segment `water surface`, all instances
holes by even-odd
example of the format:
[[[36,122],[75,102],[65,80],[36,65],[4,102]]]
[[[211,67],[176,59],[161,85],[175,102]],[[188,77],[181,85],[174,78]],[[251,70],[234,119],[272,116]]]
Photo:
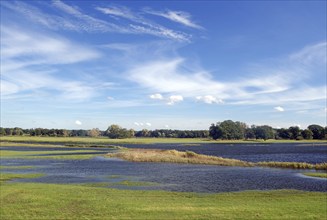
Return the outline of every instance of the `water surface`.
[[[67,183],[74,184],[97,183],[108,183],[107,187],[116,187],[121,188],[125,186],[113,185],[113,183],[118,183],[124,180],[134,181],[154,182],[158,184],[144,187],[131,187],[138,189],[155,189],[175,191],[196,192],[223,192],[251,190],[294,189],[312,191],[327,191],[327,180],[320,178],[308,178],[302,175],[303,172],[308,172],[308,170],[300,170],[253,167],[249,168],[241,167],[227,167],[208,165],[157,163],[138,163],[109,158],[103,158],[102,153],[116,150],[98,148],[99,155],[91,159],[81,160],[30,159],[19,159],[9,158],[1,159],[1,165],[6,166],[35,166],[35,169],[15,170],[2,170],[3,172],[36,173],[43,173],[47,175],[34,179],[20,179],[15,181],[51,183]],[[326,146],[309,146],[277,144],[259,146],[253,145],[221,145],[211,144],[200,146],[185,146],[168,144],[161,144],[159,145],[125,145],[126,147],[189,150],[199,153],[253,161],[271,160],[284,161],[296,161],[316,163],[326,162]],[[1,148],[1,149],[22,151],[27,150],[41,150],[44,148],[15,147]],[[76,154],[73,150],[84,150],[87,148],[69,148],[72,154]],[[54,149],[53,154],[58,156],[57,149]],[[49,147],[44,150],[49,151]]]

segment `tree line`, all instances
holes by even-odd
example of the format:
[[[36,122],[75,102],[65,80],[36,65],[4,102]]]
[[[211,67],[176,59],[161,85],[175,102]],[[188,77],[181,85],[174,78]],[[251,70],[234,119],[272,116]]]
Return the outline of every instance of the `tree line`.
[[[268,140],[266,139],[301,140],[305,139],[308,140],[314,139],[321,140],[327,140],[327,127],[323,127],[315,124],[310,125],[305,129],[301,129],[295,125],[288,128],[275,129],[268,125],[258,126],[255,125],[249,126],[243,122],[228,120],[225,121],[210,125],[209,130],[183,130],[161,129],[149,130],[145,129],[137,131],[131,129],[127,129],[115,124],[109,126],[106,130],[102,131],[98,128],[94,128],[89,130],[80,129],[78,130],[56,129],[37,128],[27,129],[23,129],[18,127],[12,128],[6,128],[0,127],[0,136],[23,136],[21,135],[29,136],[62,137],[108,137],[113,139],[117,139],[137,137],[149,137],[156,138],[160,137],[165,138],[208,138],[226,140],[260,139]]]
[[[175,138],[209,138],[209,130],[179,130],[163,129],[159,129],[151,130],[145,129],[138,131],[131,129],[122,128],[121,126],[113,124],[108,127],[108,129],[103,131],[97,128],[95,128],[88,130],[78,129],[80,130],[55,129],[37,128],[27,129],[17,128],[19,127],[11,128],[6,128],[0,127],[0,136],[32,136],[55,137],[108,137],[113,139],[117,139],[137,137],[151,137],[156,138],[160,137]]]
[[[209,135],[214,139],[230,140],[253,139],[262,139],[266,140],[268,139],[272,139],[297,140],[301,140],[305,139],[307,140],[316,139],[320,140],[327,139],[327,127],[323,127],[319,125],[314,124],[309,126],[305,129],[301,129],[297,126],[292,126],[288,128],[284,128],[276,129],[271,127],[267,125],[259,126],[253,125],[249,127],[249,126],[242,122],[229,120],[224,121],[215,123],[217,124],[211,124],[209,131]]]

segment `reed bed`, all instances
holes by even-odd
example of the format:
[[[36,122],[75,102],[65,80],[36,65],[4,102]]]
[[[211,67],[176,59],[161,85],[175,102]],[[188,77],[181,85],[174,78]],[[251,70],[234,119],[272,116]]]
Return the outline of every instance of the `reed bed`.
[[[114,153],[110,153],[105,156],[110,157],[114,157],[134,162],[156,162],[177,163],[200,164],[214,165],[227,166],[232,166],[251,167],[255,166],[268,167],[282,168],[297,169],[306,169],[327,170],[327,163],[312,164],[308,163],[296,162],[277,162],[273,161],[265,162],[267,161],[254,163],[235,159],[225,158],[215,156],[211,156],[199,154],[191,151],[181,152],[183,151],[171,150],[145,149],[126,149],[119,152]]]
[[[191,151],[182,152],[175,150],[168,150],[146,149],[131,149],[115,153],[111,153],[107,154],[107,157],[115,157],[130,161],[137,162],[157,162],[178,163],[201,164],[213,165],[228,166],[239,166],[248,167],[253,166],[253,163],[248,162],[234,159],[229,159],[220,157],[203,155],[195,153]]]
[[[312,164],[303,162],[280,162],[271,161],[267,162],[259,162],[255,164],[258,166],[271,167],[282,168],[301,169],[310,169],[323,170],[327,170],[327,163]]]

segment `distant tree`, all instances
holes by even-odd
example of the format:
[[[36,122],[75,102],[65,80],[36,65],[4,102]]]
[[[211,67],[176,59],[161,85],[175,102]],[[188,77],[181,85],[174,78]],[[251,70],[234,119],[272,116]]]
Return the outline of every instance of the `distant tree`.
[[[130,138],[135,137],[135,131],[133,129],[129,129],[127,132],[127,138]]]
[[[255,134],[254,129],[250,128],[246,128],[245,133],[245,138],[248,139],[255,139],[256,138]]]
[[[134,131],[132,130],[128,130],[124,128],[123,128],[118,125],[112,124],[114,125],[110,125],[106,131],[106,136],[108,136],[110,138],[115,139],[128,138],[132,137],[132,134],[134,137]]]
[[[144,137],[149,137],[150,135],[150,134],[149,130],[145,129],[144,128],[141,132],[141,136]]]
[[[2,127],[0,127],[0,136],[5,136],[6,134],[6,130]]]
[[[98,128],[94,128],[88,131],[88,136],[93,137],[98,137],[101,133],[101,132]]]
[[[11,128],[5,128],[5,131],[7,136],[11,136],[13,133],[13,129]]]
[[[297,126],[290,126],[288,130],[291,135],[291,139],[295,139],[294,140],[301,138],[298,136],[301,136],[301,132],[299,127]]]
[[[215,125],[216,124],[211,124],[210,128],[209,129],[209,136],[211,136],[214,140],[218,139],[222,137],[222,131],[218,123]]]
[[[290,139],[291,137],[291,135],[288,129],[282,128],[280,129],[278,129],[277,132],[277,139]]]
[[[313,139],[324,139],[325,136],[325,132],[323,127],[319,125],[314,125],[316,124],[308,126],[308,129],[312,131],[313,135]]]
[[[273,128],[267,125],[262,125],[264,126],[255,126],[254,128],[256,139],[263,139],[265,140],[274,138],[274,135]]]
[[[226,139],[230,140],[235,139],[243,139],[244,137],[244,132],[245,128],[244,128],[242,123],[238,122],[234,122],[231,120],[227,120],[220,123],[219,126],[221,128],[222,134],[222,139]]]
[[[23,135],[23,130],[21,128],[15,127],[13,130],[12,135],[21,136]]]
[[[303,138],[307,140],[309,140],[313,139],[313,134],[311,130],[307,129],[303,130],[301,133]]]

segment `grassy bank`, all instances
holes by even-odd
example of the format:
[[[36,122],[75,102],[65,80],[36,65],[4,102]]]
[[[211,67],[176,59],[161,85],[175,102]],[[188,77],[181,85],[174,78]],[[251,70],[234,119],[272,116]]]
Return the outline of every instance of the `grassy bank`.
[[[58,151],[60,150],[53,151],[49,150],[31,151],[21,151],[1,150],[0,153],[0,158],[6,158],[37,159],[89,159],[98,155],[91,153],[97,152],[99,151],[94,150],[64,150],[64,147],[63,150]],[[72,154],[74,153],[86,153],[84,154]]]
[[[251,191],[232,193],[209,194],[182,193],[158,191],[143,191],[121,190],[105,188],[71,185],[24,183],[6,183],[1,186],[1,191],[0,196],[1,206],[0,211],[2,219],[122,219],[326,219],[327,215],[327,208],[326,203],[327,193],[297,191],[289,190],[267,191]]]
[[[29,178],[37,178],[43,176],[43,174],[36,173],[26,174],[7,173],[5,173],[1,172],[0,175],[0,183],[3,184],[3,183],[14,179]],[[0,188],[0,192],[1,190],[1,188],[5,186],[1,185]],[[1,214],[0,216],[1,218]],[[1,204],[2,206],[2,203]]]
[[[115,153],[110,153],[105,156],[110,157],[115,157],[135,162],[157,162],[180,163],[204,164],[227,166],[253,166],[252,163],[247,162],[233,159],[227,159],[220,157],[210,156],[198,154],[190,151],[183,152],[175,150],[167,150],[145,149],[130,149],[122,151]]]
[[[327,178],[327,173],[304,173],[302,174],[308,176],[312,177]]]
[[[73,144],[94,145],[98,145],[103,146],[113,144],[146,144],[165,143],[188,144],[214,143],[228,144],[245,143],[300,143],[311,143],[315,145],[318,144],[322,144],[327,146],[327,140],[303,140],[299,141],[293,140],[269,140],[265,141],[261,140],[217,140],[193,138],[140,138],[118,139],[111,139],[104,137],[93,138],[89,137],[44,137],[22,136],[2,136],[0,139],[1,142],[31,143],[36,143],[59,144]]]
[[[280,162],[270,161],[268,162],[259,162],[255,164],[258,166],[271,167],[282,168],[301,169],[310,169],[323,170],[327,170],[327,163],[322,163],[314,164],[299,162]]]
[[[105,156],[110,157],[114,157],[134,162],[157,162],[178,163],[201,164],[213,165],[228,166],[239,166],[244,167],[257,166],[272,167],[281,168],[304,169],[308,169],[327,170],[327,163],[314,164],[293,162],[263,162],[253,163],[239,160],[199,154],[189,151],[183,152],[175,150],[168,150],[146,149],[127,149],[114,153],[109,153]]]

